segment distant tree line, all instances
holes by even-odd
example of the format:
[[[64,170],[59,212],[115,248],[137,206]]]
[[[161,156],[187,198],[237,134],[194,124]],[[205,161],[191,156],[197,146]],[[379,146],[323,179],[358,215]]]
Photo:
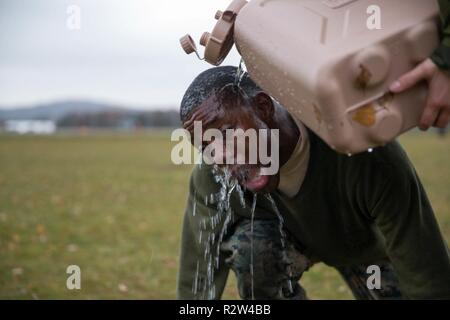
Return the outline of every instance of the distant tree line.
[[[122,129],[145,128],[179,127],[180,125],[179,112],[172,110],[166,111],[132,111],[128,112],[120,111],[110,111],[91,113],[76,113],[70,114],[58,120],[57,125],[60,128],[75,128],[79,127],[98,128],[111,128]]]

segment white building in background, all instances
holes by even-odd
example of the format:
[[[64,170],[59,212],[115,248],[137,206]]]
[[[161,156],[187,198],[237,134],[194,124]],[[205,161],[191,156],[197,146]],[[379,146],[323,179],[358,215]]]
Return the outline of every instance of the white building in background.
[[[6,132],[22,134],[51,134],[55,133],[56,129],[56,125],[54,121],[46,120],[9,120],[5,122],[5,130]]]

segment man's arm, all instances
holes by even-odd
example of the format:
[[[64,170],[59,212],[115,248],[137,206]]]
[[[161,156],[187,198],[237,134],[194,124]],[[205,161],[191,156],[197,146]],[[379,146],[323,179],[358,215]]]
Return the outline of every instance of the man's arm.
[[[201,168],[196,165],[190,179],[188,203],[185,212],[181,242],[181,247],[179,268],[177,286],[177,299],[219,299],[222,295],[227,279],[229,268],[220,260],[218,270],[214,266],[217,248],[215,243],[209,250],[210,254],[205,255],[206,244],[209,240],[208,238],[211,233],[214,234],[214,239],[218,239],[223,226],[223,220],[216,220],[212,228],[211,221],[211,217],[217,213],[217,207],[209,202],[205,205],[205,198],[215,193],[219,190],[217,185],[212,178],[210,171],[210,167],[203,165]],[[207,278],[209,257],[211,253],[212,257],[213,266],[211,267],[213,272],[212,286],[206,284]],[[208,296],[211,292],[212,296]]]
[[[385,238],[386,242],[387,253],[399,278],[402,290],[407,297],[415,299],[450,299],[450,258],[447,244],[441,234],[431,206],[423,187],[411,165],[407,163],[393,166],[385,172],[388,178],[382,188],[382,192],[373,205],[372,210],[372,215]]]

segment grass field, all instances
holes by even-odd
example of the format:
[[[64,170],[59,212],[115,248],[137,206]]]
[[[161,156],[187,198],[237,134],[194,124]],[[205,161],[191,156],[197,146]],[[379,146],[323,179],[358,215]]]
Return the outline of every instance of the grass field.
[[[187,166],[174,166],[170,160],[171,145],[167,132],[126,135],[98,135],[88,136],[64,135],[45,137],[0,136],[0,299],[174,299],[180,231],[186,197],[188,179],[191,168]],[[430,197],[446,240],[450,241],[450,137],[440,138],[433,134],[410,133],[401,139],[416,166]],[[303,284],[312,299],[350,299],[351,295],[335,271],[323,265],[317,265],[304,276]],[[66,287],[66,267],[72,264],[80,265],[82,272],[82,289],[70,291]],[[233,278],[225,292],[225,298],[237,298]]]

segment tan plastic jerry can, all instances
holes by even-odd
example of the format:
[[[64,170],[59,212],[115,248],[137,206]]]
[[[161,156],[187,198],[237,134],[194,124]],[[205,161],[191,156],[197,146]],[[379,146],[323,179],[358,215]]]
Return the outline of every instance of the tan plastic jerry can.
[[[423,83],[404,93],[395,95],[388,92],[389,85],[403,74],[428,57],[438,45],[438,6],[435,0],[253,0],[249,2],[242,0],[235,0],[225,12],[217,12],[218,23],[211,34],[205,32],[200,42],[205,48],[205,60],[214,65],[220,65],[235,42],[252,79],[291,113],[317,134],[331,147],[341,153],[354,154],[389,142],[402,133],[418,125],[426,101],[427,85]],[[187,53],[197,51],[191,37],[187,36],[181,39],[183,47]]]

